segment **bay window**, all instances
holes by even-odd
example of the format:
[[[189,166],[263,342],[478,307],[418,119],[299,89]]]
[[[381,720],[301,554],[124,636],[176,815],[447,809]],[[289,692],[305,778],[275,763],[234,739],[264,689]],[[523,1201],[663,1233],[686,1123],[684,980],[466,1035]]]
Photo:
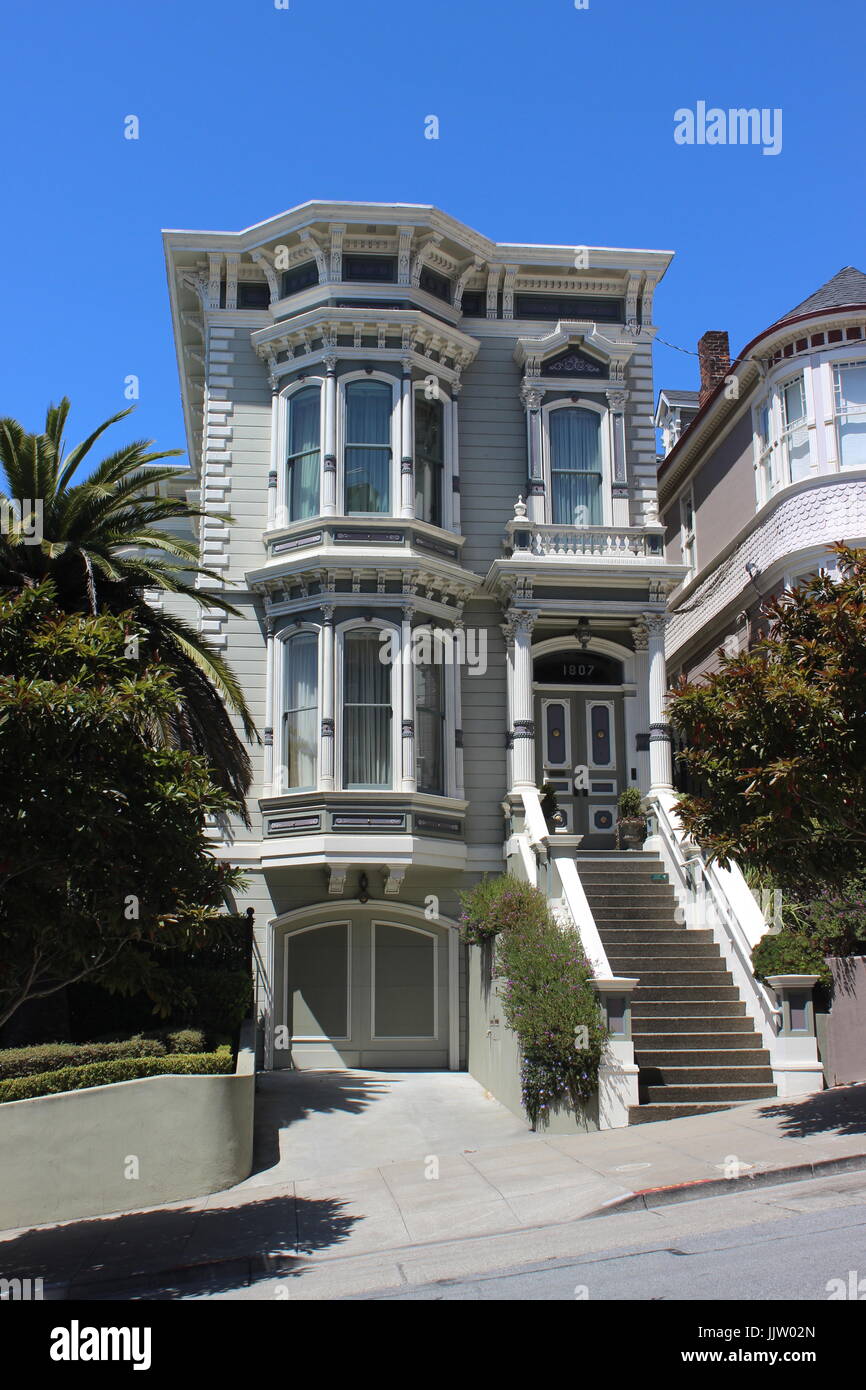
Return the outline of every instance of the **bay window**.
[[[318,514],[320,481],[320,391],[318,387],[308,387],[288,398],[287,434],[288,448],[286,467],[286,494],[287,518],[289,522],[305,520]]]
[[[351,381],[346,388],[345,435],[345,513],[390,513],[392,389],[382,381]]]
[[[304,631],[290,636],[284,642],[284,699],[282,757],[282,780],[284,791],[314,788],[317,782],[318,712],[318,638],[316,633]]]
[[[581,408],[552,409],[549,418],[550,454],[552,490],[552,520],[554,525],[585,526],[602,524],[601,417],[597,412]]]
[[[445,703],[444,698],[444,666],[433,661],[415,666],[416,775],[418,792],[444,794]]]
[[[379,659],[383,650],[378,627],[346,631],[344,642],[343,709],[343,785],[345,789],[390,788],[392,779],[392,665]]]
[[[866,468],[866,363],[836,364],[834,371],[835,408],[837,423],[839,468]]]
[[[444,466],[444,412],[442,400],[428,400],[420,394],[416,397],[415,412],[415,518],[437,526],[441,525],[442,509],[442,482]]]
[[[811,474],[809,436],[806,420],[806,403],[803,377],[801,375],[783,385],[781,392],[783,415],[783,431],[784,449],[787,465],[787,481],[796,482]]]

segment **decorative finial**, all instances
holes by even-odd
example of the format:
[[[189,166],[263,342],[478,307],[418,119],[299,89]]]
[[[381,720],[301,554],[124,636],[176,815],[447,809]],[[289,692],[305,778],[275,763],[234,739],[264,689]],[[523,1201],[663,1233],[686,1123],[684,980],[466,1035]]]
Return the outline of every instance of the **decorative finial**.
[[[527,509],[522,496],[520,494],[514,508],[514,513],[515,517],[521,518],[525,517],[527,513]]]

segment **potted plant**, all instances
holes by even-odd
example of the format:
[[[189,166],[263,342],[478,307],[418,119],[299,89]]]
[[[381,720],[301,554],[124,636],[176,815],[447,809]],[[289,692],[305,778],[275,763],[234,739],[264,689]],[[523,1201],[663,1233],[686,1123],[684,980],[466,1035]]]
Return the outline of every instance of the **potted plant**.
[[[646,835],[646,817],[643,811],[642,795],[638,787],[627,787],[620,795],[618,801],[617,844],[620,849],[637,850],[642,848]]]

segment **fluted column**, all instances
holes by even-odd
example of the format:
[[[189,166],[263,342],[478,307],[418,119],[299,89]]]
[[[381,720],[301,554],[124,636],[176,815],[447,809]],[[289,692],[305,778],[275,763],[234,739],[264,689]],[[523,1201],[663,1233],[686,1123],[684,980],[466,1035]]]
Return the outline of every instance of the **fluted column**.
[[[322,609],[322,634],[321,723],[319,751],[319,787],[325,790],[333,790],[336,784],[335,761],[335,647],[334,605],[325,605]]]
[[[279,461],[278,459],[280,398],[277,381],[272,374],[270,380],[272,395],[271,416],[270,467],[268,478],[267,517],[267,524],[269,528],[277,524],[277,496]]]
[[[512,723],[512,769],[511,786],[512,790],[536,786],[535,765],[535,736],[533,702],[532,633],[537,614],[527,610],[510,610],[509,617],[514,629],[514,651],[512,669],[511,711]]]
[[[456,658],[452,664],[452,692],[455,734],[454,783],[453,794],[460,799],[464,794],[464,744],[462,722],[462,662]],[[463,619],[455,619],[453,626],[455,637],[454,647],[458,652],[465,651],[465,632]]]
[[[414,396],[410,363],[404,361],[402,380],[401,422],[400,515],[405,518],[413,518],[415,514],[414,471]]]
[[[269,616],[265,622],[266,640],[266,679],[265,702],[265,727],[263,733],[264,750],[263,791],[266,796],[274,794],[274,628],[273,621]]]
[[[459,449],[459,395],[461,387],[459,382],[453,382],[451,389],[452,396],[451,403],[451,455],[452,461],[451,484],[451,528],[456,534],[460,534],[461,528],[461,505],[460,482]]]
[[[631,628],[635,650],[636,722],[636,734],[648,737],[650,722],[649,689],[648,633],[642,620]],[[646,792],[650,785],[650,757],[648,747],[643,751],[635,749],[634,754],[639,775],[638,780],[641,791]]]
[[[521,390],[521,399],[525,407],[527,426],[528,467],[528,495],[527,500],[528,516],[531,521],[541,524],[546,522],[545,491],[542,463],[542,429],[541,414],[542,390],[525,386]]]
[[[415,704],[414,667],[412,659],[412,619],[415,609],[407,604],[403,612],[401,635],[402,716],[401,733],[402,759],[401,791],[414,792],[417,788],[417,779],[415,759]]]
[[[322,514],[326,516],[337,515],[339,511],[336,492],[337,406],[336,356],[329,356],[324,359],[326,368],[324,448],[322,486]]]
[[[614,391],[606,393],[611,414],[613,455],[612,462],[612,524],[616,527],[630,525],[630,514],[626,454],[625,419],[625,408],[628,397],[626,391]]]
[[[648,635],[648,687],[650,726],[650,779],[652,791],[672,790],[672,764],[671,731],[666,716],[667,679],[665,657],[664,636],[667,619],[664,614],[654,614],[643,617]]]

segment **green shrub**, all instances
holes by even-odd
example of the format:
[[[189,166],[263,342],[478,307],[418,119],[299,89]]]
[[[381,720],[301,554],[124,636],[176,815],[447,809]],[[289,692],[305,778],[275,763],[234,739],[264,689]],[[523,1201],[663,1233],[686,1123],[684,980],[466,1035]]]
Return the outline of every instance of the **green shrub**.
[[[462,937],[469,944],[482,944],[491,940],[499,933],[519,929],[527,930],[535,926],[541,927],[547,921],[548,911],[545,899],[534,887],[509,875],[481,880],[473,889],[460,895],[463,908],[460,919]]]
[[[194,964],[172,970],[172,986],[178,1002],[171,1010],[172,1021],[182,1025],[183,1029],[196,1028],[211,1036],[230,1036],[235,1034],[243,1020],[250,1014],[252,1007],[252,982],[247,970],[208,969]]]
[[[199,1029],[188,1028],[170,1032],[165,1035],[169,1052],[173,1054],[192,1054],[205,1052],[205,1034]]]
[[[754,972],[758,979],[765,980],[772,975],[799,974],[810,974],[817,975],[822,986],[832,986],[832,976],[824,958],[824,952],[815,939],[799,931],[783,928],[779,933],[766,933],[752,950],[752,960]]]
[[[522,1102],[533,1127],[548,1116],[551,1107],[567,1099],[576,1109],[588,1101],[598,1088],[598,1067],[608,1037],[592,984],[592,972],[577,931],[561,929],[552,917],[544,893],[530,885],[506,876],[480,883],[463,897],[464,938],[476,945],[496,939],[496,967],[505,980],[502,997],[506,1023],[515,1031],[520,1045]]]
[[[209,1053],[120,1058],[0,1081],[0,1103],[14,1101],[160,1075],[179,1074],[225,1074],[233,1071],[233,1061],[230,1048],[225,1047]]]
[[[77,1043],[51,1043],[0,1050],[0,1079],[27,1077],[66,1068],[83,1066],[125,1058],[152,1057],[164,1055],[167,1049],[163,1043],[137,1035],[129,1039],[120,1041]]]
[[[637,818],[642,817],[642,795],[638,787],[627,787],[620,794],[618,800],[619,819]]]

